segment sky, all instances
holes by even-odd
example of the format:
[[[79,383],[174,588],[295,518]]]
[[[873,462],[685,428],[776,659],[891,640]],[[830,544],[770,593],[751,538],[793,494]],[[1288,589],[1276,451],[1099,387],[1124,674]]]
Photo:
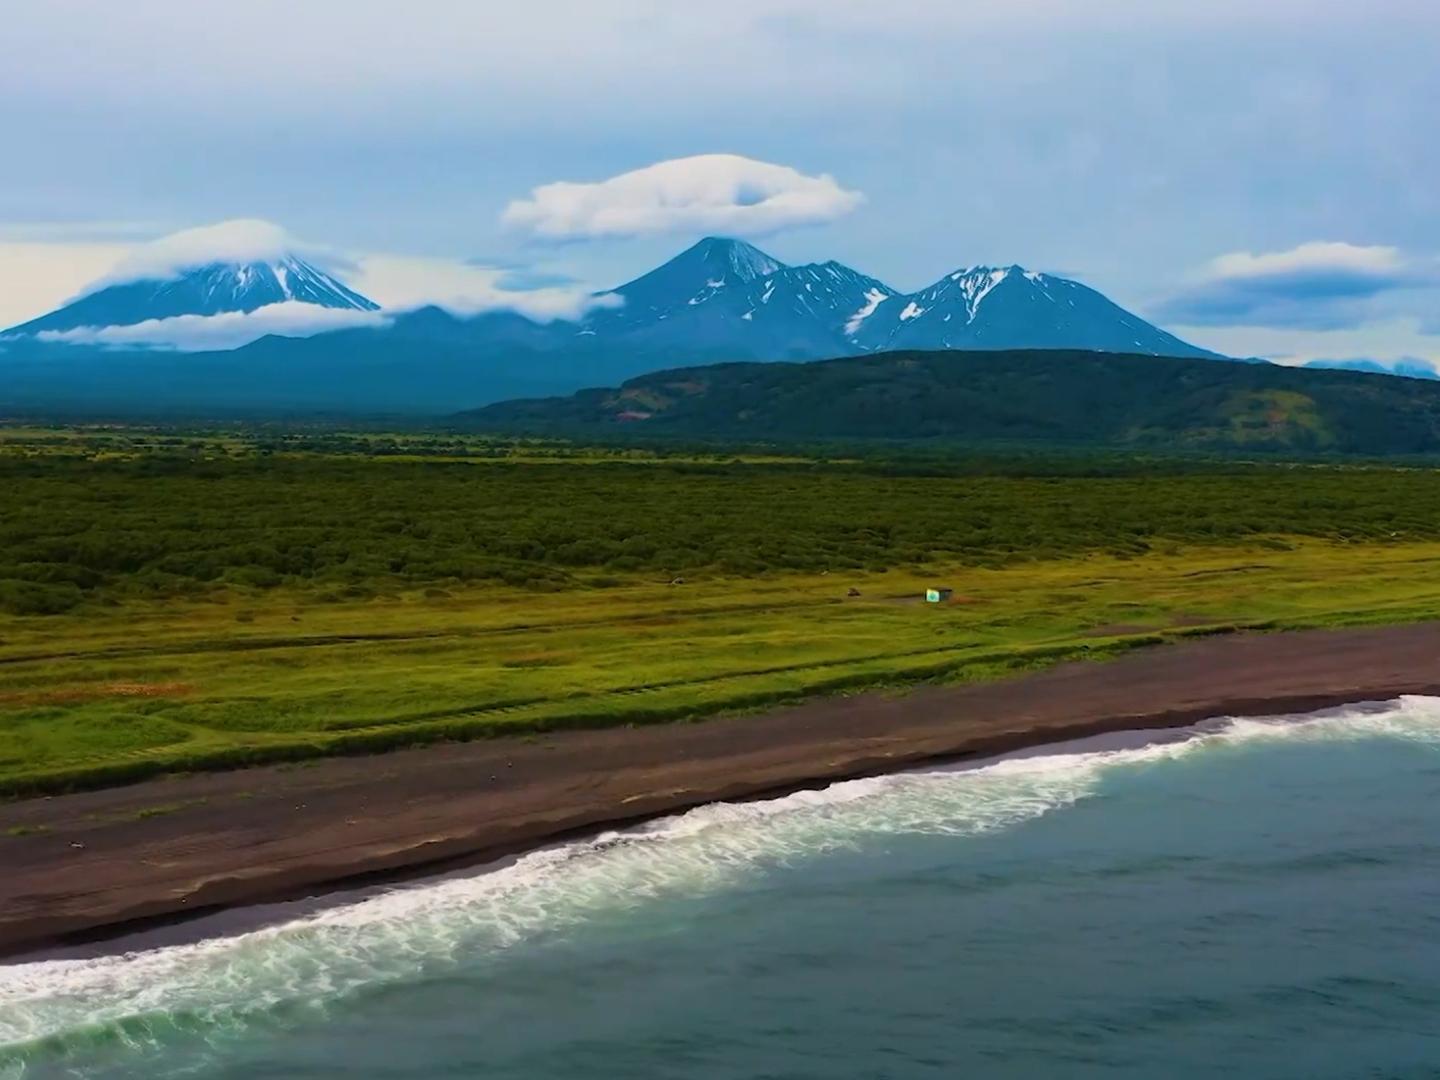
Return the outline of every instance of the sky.
[[[48,0],[1,11],[0,122],[8,151],[0,182],[0,327],[40,314],[140,257],[157,237],[218,222],[257,219],[338,260],[348,282],[392,308],[434,300],[476,309],[504,304],[546,318],[567,313],[587,291],[622,283],[710,232],[744,236],[786,262],[837,259],[908,291],[963,265],[1013,263],[1077,278],[1185,338],[1224,352],[1281,359],[1440,359],[1440,150],[1433,106],[1440,98],[1440,5],[1431,0],[1007,0],[733,0],[709,5],[650,0],[413,0],[401,6],[375,0],[199,4],[177,0]]]

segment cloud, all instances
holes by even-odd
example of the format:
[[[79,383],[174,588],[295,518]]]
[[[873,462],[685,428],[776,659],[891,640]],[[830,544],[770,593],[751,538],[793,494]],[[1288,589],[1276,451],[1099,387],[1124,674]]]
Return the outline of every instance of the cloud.
[[[353,264],[334,250],[296,240],[277,224],[257,219],[238,219],[187,229],[144,242],[120,242],[142,226],[128,222],[7,223],[0,226],[0,328],[16,325],[108,286],[142,280],[168,280],[194,268],[218,262],[253,262],[274,260],[286,254],[299,255],[331,272],[353,269]]]
[[[65,331],[43,331],[35,336],[41,341],[122,349],[157,348],[186,352],[237,348],[266,335],[304,337],[339,329],[388,326],[396,313],[434,304],[463,317],[508,309],[542,322],[577,318],[590,308],[615,306],[622,302],[616,296],[597,296],[583,286],[553,286],[525,290],[508,287],[514,271],[443,258],[376,254],[357,257],[351,287],[383,305],[378,313],[329,308],[296,301],[271,304],[247,313],[181,316],[124,326],[86,327]],[[250,247],[231,246],[225,258],[258,259],[274,257],[272,252],[253,243]],[[253,233],[251,239],[263,239],[263,234]],[[210,246],[194,250],[214,251]]]
[[[287,255],[301,256],[327,269],[343,269],[348,261],[332,250],[299,241],[278,225],[259,219],[233,219],[210,225],[181,230],[136,247],[104,277],[88,286],[87,293],[110,285],[141,280],[167,280],[199,267],[217,263],[245,263],[275,261]]]
[[[124,326],[94,327],[42,332],[36,336],[41,341],[116,348],[162,348],[185,352],[237,348],[266,335],[304,337],[338,329],[387,326],[396,313],[434,304],[463,317],[493,311],[514,311],[541,322],[577,318],[591,308],[618,305],[619,297],[597,296],[583,286],[552,286],[525,290],[508,287],[514,271],[509,268],[479,267],[463,261],[434,257],[375,254],[356,257],[349,286],[383,305],[379,313],[332,309],[295,301],[267,305],[248,313],[227,313],[211,316],[182,316]],[[233,232],[224,258],[240,260],[272,259],[277,249],[262,246],[267,234],[256,229]],[[200,250],[208,262],[216,248],[203,236],[204,244],[174,246],[178,259]],[[127,265],[161,266],[157,259],[145,264],[130,258]],[[289,239],[281,231],[268,234],[274,240]],[[210,230],[198,229],[175,235],[203,234]]]
[[[1191,285],[1159,306],[1158,317],[1187,326],[1220,326],[1237,325],[1313,329],[1338,329],[1360,325],[1377,314],[1372,301],[1388,292],[1427,285],[1439,280],[1432,270],[1404,257],[1396,247],[1362,246],[1339,242],[1312,242],[1284,251],[1255,254],[1241,251],[1216,257]]]
[[[92,243],[134,240],[152,235],[158,230],[154,224],[136,221],[110,221],[76,220],[72,221],[14,221],[0,222],[0,243]]]
[[[504,269],[497,283],[501,289],[522,291],[550,288],[562,288],[579,284],[575,275],[560,272],[518,268]]]
[[[174,233],[145,243],[84,243],[69,239],[0,241],[0,330],[26,322],[109,284],[140,279],[169,277],[187,268],[217,261],[264,261],[286,253],[297,254],[336,273],[348,285],[392,312],[434,304],[464,315],[510,309],[540,321],[577,318],[590,308],[618,303],[615,297],[598,298],[579,280],[554,268],[498,258],[483,260],[377,253],[356,255],[295,240],[286,230],[269,222],[241,219]],[[329,314],[301,321],[274,304],[245,323],[226,318],[218,322],[164,320],[164,327],[148,324],[119,333],[90,328],[76,332],[75,338],[117,345],[134,345],[138,335],[156,334],[162,344],[203,347],[267,333],[305,333],[332,328]],[[60,230],[58,236],[104,234],[109,223],[80,224]],[[34,235],[56,235],[51,226],[36,225]],[[263,320],[278,319],[273,330]]]
[[[513,267],[487,267],[468,262],[433,257],[390,255],[367,255],[358,259],[356,276],[350,286],[380,303],[387,310],[404,310],[432,304],[464,316],[490,311],[511,310],[539,321],[577,318],[592,307],[616,305],[618,298],[595,296],[592,290],[576,285],[553,284],[527,289],[514,287],[516,271]]]
[[[63,331],[43,331],[36,335],[40,341],[80,345],[97,345],[114,348],[167,348],[185,352],[237,348],[266,335],[304,337],[327,331],[360,327],[380,327],[388,324],[391,318],[382,312],[364,312],[347,309],[332,309],[296,301],[289,301],[265,306],[248,313],[235,312],[209,316],[187,315],[124,326],[86,327]]]
[[[1212,274],[1218,278],[1249,280],[1282,280],[1299,276],[1335,277],[1345,282],[1382,280],[1393,277],[1401,269],[1402,261],[1397,248],[1383,246],[1361,246],[1340,242],[1310,242],[1286,251],[1257,254],[1245,252],[1222,255],[1211,261]]]
[[[545,239],[566,240],[624,237],[671,232],[718,232],[756,236],[791,227],[829,222],[853,211],[863,200],[861,193],[844,189],[829,175],[809,176],[787,166],[758,161],[734,154],[707,154],[664,161],[597,182],[557,182],[534,188],[529,198],[510,202],[502,216],[502,223]]]

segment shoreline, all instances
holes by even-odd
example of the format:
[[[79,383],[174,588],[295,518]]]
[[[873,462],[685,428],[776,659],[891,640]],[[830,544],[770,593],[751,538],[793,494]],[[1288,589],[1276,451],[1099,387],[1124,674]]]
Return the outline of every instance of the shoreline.
[[[975,760],[1099,735],[1183,728],[1213,717],[1300,714],[1413,694],[1440,694],[1440,622],[1391,627],[1304,631],[1198,639],[1146,649],[1103,663],[1074,662],[1000,682],[823,698],[758,714],[636,728],[614,728],[431,746],[380,755],[164,778],[119,788],[24,800],[1,806],[0,957],[18,960],[39,952],[110,939],[242,907],[292,902],[483,866],[536,848],[717,802],[756,799],[927,765]]]
[[[421,866],[368,880],[364,877],[341,881],[325,891],[308,890],[302,895],[259,900],[251,903],[116,925],[112,933],[102,931],[0,958],[0,972],[9,963],[99,959],[244,935],[369,900],[396,889],[418,888],[502,872],[533,852],[561,849],[612,833],[622,836],[714,803],[702,803],[692,807],[580,830],[494,856],[463,857],[438,867]],[[872,772],[868,776],[894,777],[979,770],[1011,760],[1133,749],[1188,741],[1205,731],[1210,720],[1175,727],[1121,730],[1024,746],[994,754],[935,759],[896,769]],[[736,804],[777,800],[800,791],[825,791],[845,779],[789,786],[728,802]],[[1296,723],[1333,710],[1320,710],[1295,716]]]

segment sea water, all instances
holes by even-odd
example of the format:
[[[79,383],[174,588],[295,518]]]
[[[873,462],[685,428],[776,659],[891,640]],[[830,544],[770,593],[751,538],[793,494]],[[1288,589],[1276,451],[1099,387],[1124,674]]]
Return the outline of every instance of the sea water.
[[[1440,699],[1409,698],[1304,717],[1214,721],[1151,740],[1101,740],[983,763],[848,782],[765,802],[712,805],[633,829],[535,852],[495,869],[392,889],[247,931],[78,959],[56,959],[0,966],[0,1077],[730,1078],[735,1077],[1440,1077]]]

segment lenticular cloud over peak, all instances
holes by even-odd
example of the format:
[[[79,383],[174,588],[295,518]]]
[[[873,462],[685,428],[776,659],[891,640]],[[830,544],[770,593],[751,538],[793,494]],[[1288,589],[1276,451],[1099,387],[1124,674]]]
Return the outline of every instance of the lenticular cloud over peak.
[[[829,175],[810,176],[790,167],[730,154],[717,153],[667,160],[596,182],[556,182],[534,188],[529,198],[512,201],[503,213],[502,223],[545,239],[562,240],[613,238],[671,232],[719,232],[736,235],[761,235],[789,227],[825,223],[852,212],[863,200],[862,193],[844,189]]]
[[[172,320],[250,313],[267,307],[294,303],[303,308],[372,312],[380,306],[316,264],[282,228],[260,220],[237,220],[176,233],[138,248],[106,276],[57,309],[6,331],[7,336],[90,332],[106,328],[172,325]],[[64,336],[44,340],[72,340]]]
[[[333,265],[337,260],[334,254],[298,241],[279,225],[260,219],[233,219],[213,224],[181,230],[136,248],[91,289],[109,285],[144,280],[169,280],[196,269],[217,264],[242,264],[276,262],[290,256],[303,255],[309,260]]]

